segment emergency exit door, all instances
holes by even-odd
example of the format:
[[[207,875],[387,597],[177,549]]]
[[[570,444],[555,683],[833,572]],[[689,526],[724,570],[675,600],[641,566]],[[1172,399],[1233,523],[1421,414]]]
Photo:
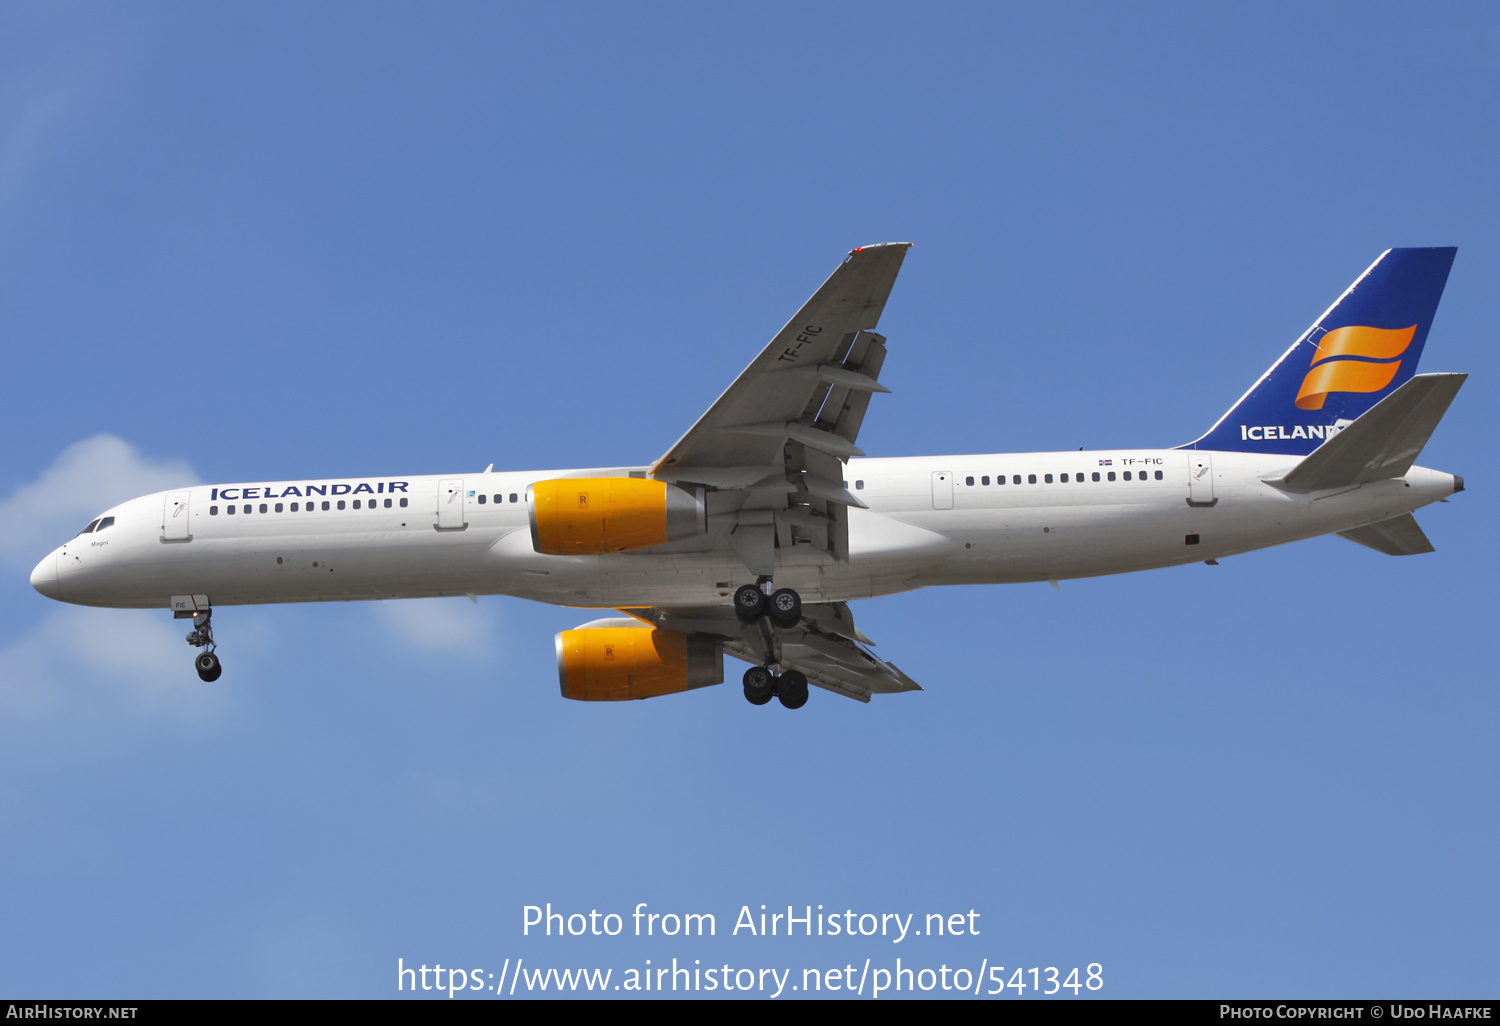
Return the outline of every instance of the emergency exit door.
[[[951,472],[941,471],[932,473],[932,500],[934,509],[952,509],[954,505],[954,493],[953,476]]]

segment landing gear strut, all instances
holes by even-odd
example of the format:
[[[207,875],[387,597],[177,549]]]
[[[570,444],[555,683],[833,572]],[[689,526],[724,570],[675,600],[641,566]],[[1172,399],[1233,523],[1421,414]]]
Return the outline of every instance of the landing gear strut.
[[[201,680],[211,683],[219,679],[222,673],[222,667],[219,659],[215,653],[216,646],[211,625],[211,609],[206,609],[192,615],[194,629],[186,636],[187,643],[194,647],[208,649],[196,657],[194,662],[195,668]]]
[[[774,696],[788,709],[798,709],[808,701],[808,681],[804,674],[791,668],[777,675],[771,667],[779,665],[779,644],[771,627],[787,630],[795,627],[802,619],[802,603],[797,591],[787,588],[770,591],[770,577],[763,577],[755,584],[746,584],[735,590],[733,604],[737,618],[746,626],[757,625],[763,646],[766,665],[750,667],[743,676],[744,695],[751,704],[759,706],[768,704]]]

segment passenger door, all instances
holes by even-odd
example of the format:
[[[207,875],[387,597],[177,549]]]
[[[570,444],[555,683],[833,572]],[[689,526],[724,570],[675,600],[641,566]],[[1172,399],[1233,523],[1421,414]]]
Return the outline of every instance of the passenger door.
[[[1190,451],[1188,455],[1189,471],[1189,505],[1202,507],[1213,506],[1217,500],[1214,493],[1213,471],[1211,455],[1205,452]]]
[[[438,517],[437,528],[444,530],[457,530],[466,527],[465,499],[462,479],[446,479],[439,482],[438,497]]]
[[[169,492],[165,497],[164,504],[162,537],[163,541],[191,541],[189,504],[190,490]]]

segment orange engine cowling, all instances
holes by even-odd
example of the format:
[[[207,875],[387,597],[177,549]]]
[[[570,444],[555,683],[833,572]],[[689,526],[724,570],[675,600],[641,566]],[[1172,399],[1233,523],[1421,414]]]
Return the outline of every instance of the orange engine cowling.
[[[660,545],[706,533],[707,525],[703,489],[689,490],[657,479],[601,478],[556,479],[538,482],[528,488],[527,497],[533,546],[538,553],[552,555],[591,555],[617,552]]]
[[[602,620],[556,635],[559,678],[562,697],[582,701],[618,701],[649,698],[721,683],[723,679],[723,644],[710,637],[652,628],[632,620]]]

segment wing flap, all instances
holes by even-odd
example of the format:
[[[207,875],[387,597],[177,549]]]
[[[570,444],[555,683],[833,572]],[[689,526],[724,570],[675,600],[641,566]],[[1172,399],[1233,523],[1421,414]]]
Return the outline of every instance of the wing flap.
[[[622,613],[653,626],[689,634],[705,634],[723,642],[725,653],[754,665],[779,663],[783,670],[793,668],[806,675],[810,684],[865,703],[875,694],[890,694],[924,690],[896,666],[869,652],[869,640],[854,626],[852,614],[845,603],[805,604],[802,624],[790,629],[773,628],[768,633],[774,649],[769,658],[766,649],[767,634],[762,623],[743,625],[728,606],[620,609]]]

